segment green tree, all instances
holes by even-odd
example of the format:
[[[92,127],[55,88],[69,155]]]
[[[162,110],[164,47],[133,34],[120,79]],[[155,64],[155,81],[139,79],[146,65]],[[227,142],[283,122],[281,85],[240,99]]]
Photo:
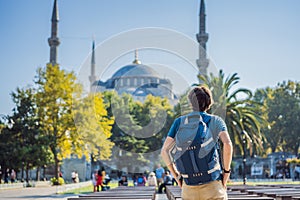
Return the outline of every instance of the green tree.
[[[12,152],[14,148],[14,141],[11,133],[9,129],[10,129],[10,125],[7,124],[11,122],[8,122],[9,116],[3,116],[5,115],[1,116],[0,131],[0,164],[1,166],[2,174],[0,172],[0,179],[6,168],[11,167],[13,159],[11,159],[11,153],[9,152]]]
[[[244,131],[247,143],[251,154],[255,153],[259,154],[263,154],[263,145],[264,137],[261,131],[261,125],[267,123],[265,119],[256,112],[258,106],[263,106],[258,102],[251,100],[252,96],[252,92],[249,90],[244,88],[240,88],[234,89],[239,82],[240,78],[238,77],[236,73],[225,78],[225,76],[222,70],[220,70],[218,76],[215,76],[211,73],[210,76],[199,76],[199,80],[209,88],[212,92],[214,103],[210,111],[212,114],[216,114],[222,117],[225,121],[231,138],[234,146],[238,146],[240,149],[234,149],[234,155],[236,155],[240,152],[242,152],[242,143],[244,135],[241,133]]]
[[[52,64],[48,64],[45,68],[38,68],[37,80],[35,82],[37,85],[37,90],[36,99],[38,111],[38,115],[43,134],[48,140],[48,145],[53,156],[55,165],[55,176],[58,181],[58,175],[59,165],[63,158],[67,157],[71,154],[71,150],[76,150],[75,154],[82,155],[82,149],[76,148],[72,148],[74,144],[76,146],[82,142],[77,131],[74,123],[72,109],[73,111],[73,101],[81,97],[81,86],[75,82],[76,80],[74,73],[70,73],[60,69],[58,65],[52,66]]]
[[[300,129],[298,125],[300,122],[300,83],[290,81],[286,82],[280,83],[274,88],[269,87],[262,89],[257,89],[254,98],[263,103],[267,110],[262,111],[266,115],[269,122],[269,126],[265,126],[263,130],[268,140],[267,147],[270,147],[272,152],[281,151],[292,152],[297,155],[299,154],[300,137],[299,135]]]
[[[156,97],[153,96],[149,94],[143,104],[141,112],[133,112],[133,115],[136,116],[136,121],[142,125],[143,129],[144,134],[148,135],[150,137],[145,138],[147,144],[149,148],[148,152],[152,152],[158,150],[160,150],[162,146],[162,142],[167,136],[168,131],[172,124],[174,119],[174,115],[173,108],[170,104],[166,98]]]
[[[174,106],[174,112],[175,116],[174,117],[176,118],[181,116],[187,114],[192,111],[192,107],[191,107],[188,99],[188,95],[190,88],[182,94],[179,98],[179,100],[178,104]],[[196,85],[198,84],[193,84]]]
[[[115,123],[113,126],[111,139],[115,144],[115,153],[113,158],[118,169],[125,167],[130,171],[134,170],[132,163],[141,163],[141,165],[145,165],[149,162],[144,158],[143,153],[147,152],[148,148],[143,138],[136,137],[139,135],[139,131],[143,128],[135,122],[134,117],[129,111],[134,107],[134,102],[131,95],[125,93],[121,98],[115,93],[106,93],[110,105],[109,113],[115,118]]]
[[[33,88],[23,89],[17,88],[16,92],[12,92],[12,98],[16,106],[13,110],[13,115],[8,118],[8,120],[10,123],[10,127],[6,128],[4,135],[6,135],[7,145],[6,151],[8,155],[5,155],[7,160],[10,167],[14,168],[15,170],[22,169],[22,179],[23,177],[23,169],[26,173],[26,180],[28,183],[29,171],[30,169],[41,166],[46,164],[49,158],[49,155],[47,151],[47,144],[45,139],[40,134],[39,121],[37,117],[37,108],[35,102],[35,96]]]
[[[111,139],[115,144],[114,158],[119,169],[126,167],[129,171],[134,170],[132,163],[138,163],[142,166],[148,164],[150,160],[152,162],[159,157],[157,155],[156,158],[151,157],[151,153],[160,149],[167,132],[170,127],[173,120],[173,115],[172,108],[167,99],[149,95],[144,102],[135,101],[130,94],[124,94],[120,97],[114,92],[105,92],[106,101],[110,102],[110,106],[108,110],[109,115],[115,117],[115,123],[113,127],[113,134]]]

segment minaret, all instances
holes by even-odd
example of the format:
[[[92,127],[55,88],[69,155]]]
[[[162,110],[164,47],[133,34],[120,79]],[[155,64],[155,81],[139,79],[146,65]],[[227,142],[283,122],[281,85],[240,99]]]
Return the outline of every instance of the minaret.
[[[93,41],[92,48],[91,63],[91,75],[89,76],[90,84],[90,92],[92,92],[92,87],[95,81],[96,81],[95,68],[95,41]]]
[[[198,43],[199,43],[199,59],[197,59],[197,65],[199,69],[199,74],[203,75],[207,75],[207,69],[209,64],[209,60],[207,59],[206,48],[206,44],[209,37],[207,32],[206,34],[206,22],[205,5],[204,0],[201,0],[200,6],[199,17],[199,33],[196,35]]]
[[[57,0],[54,0],[53,10],[52,14],[51,25],[51,36],[48,40],[48,41],[50,48],[50,59],[49,64],[50,62],[53,66],[57,64],[57,47],[59,46],[60,42],[58,36],[57,38],[58,32],[58,20],[59,22],[58,9]]]

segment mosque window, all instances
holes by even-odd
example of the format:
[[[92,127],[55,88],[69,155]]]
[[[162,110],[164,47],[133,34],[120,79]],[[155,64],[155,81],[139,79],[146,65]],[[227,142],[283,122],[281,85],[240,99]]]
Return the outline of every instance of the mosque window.
[[[125,85],[130,86],[130,78],[127,78],[127,84]]]
[[[137,78],[134,78],[134,82],[133,85],[136,86],[137,86]]]
[[[134,84],[134,78],[130,78],[130,86],[133,86]]]

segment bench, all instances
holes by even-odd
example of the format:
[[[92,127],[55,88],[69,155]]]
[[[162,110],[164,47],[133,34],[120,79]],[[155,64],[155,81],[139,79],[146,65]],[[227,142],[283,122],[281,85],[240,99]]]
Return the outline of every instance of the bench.
[[[83,194],[78,196],[78,198],[68,198],[68,200],[112,200],[116,199],[129,200],[154,200],[155,198],[155,187],[149,187],[145,186],[141,187],[127,187],[121,186],[123,187],[118,187],[110,190],[99,192],[92,193],[83,195]]]
[[[230,187],[232,191],[242,191],[249,194],[257,195],[263,197],[269,197],[278,200],[292,200],[294,196],[296,199],[300,194],[299,185],[287,184],[283,184],[285,185],[269,185],[267,186],[263,185],[259,185],[254,188],[253,187],[237,186],[232,186]]]

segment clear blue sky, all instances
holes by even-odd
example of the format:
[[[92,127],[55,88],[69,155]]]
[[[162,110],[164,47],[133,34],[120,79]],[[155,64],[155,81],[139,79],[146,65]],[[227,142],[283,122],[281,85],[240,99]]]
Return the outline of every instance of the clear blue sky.
[[[252,90],[269,86],[274,86],[279,82],[286,80],[300,81],[300,28],[299,24],[300,18],[300,0],[206,0],[207,28],[209,35],[209,40],[207,45],[208,53],[217,67],[224,70],[227,75],[237,72],[241,79],[239,86],[248,88]],[[62,68],[77,73],[90,52],[93,34],[97,45],[112,36],[122,32],[137,28],[150,27],[160,27],[175,30],[189,36],[193,41],[198,30],[198,20],[199,0],[58,0],[60,20],[59,25],[59,36],[61,43],[58,52],[58,61]],[[32,86],[37,67],[43,67],[49,60],[49,48],[47,40],[50,35],[51,19],[53,0],[0,0],[0,49],[1,69],[0,86],[1,95],[0,114],[10,114],[14,105],[9,94],[18,87]]]

